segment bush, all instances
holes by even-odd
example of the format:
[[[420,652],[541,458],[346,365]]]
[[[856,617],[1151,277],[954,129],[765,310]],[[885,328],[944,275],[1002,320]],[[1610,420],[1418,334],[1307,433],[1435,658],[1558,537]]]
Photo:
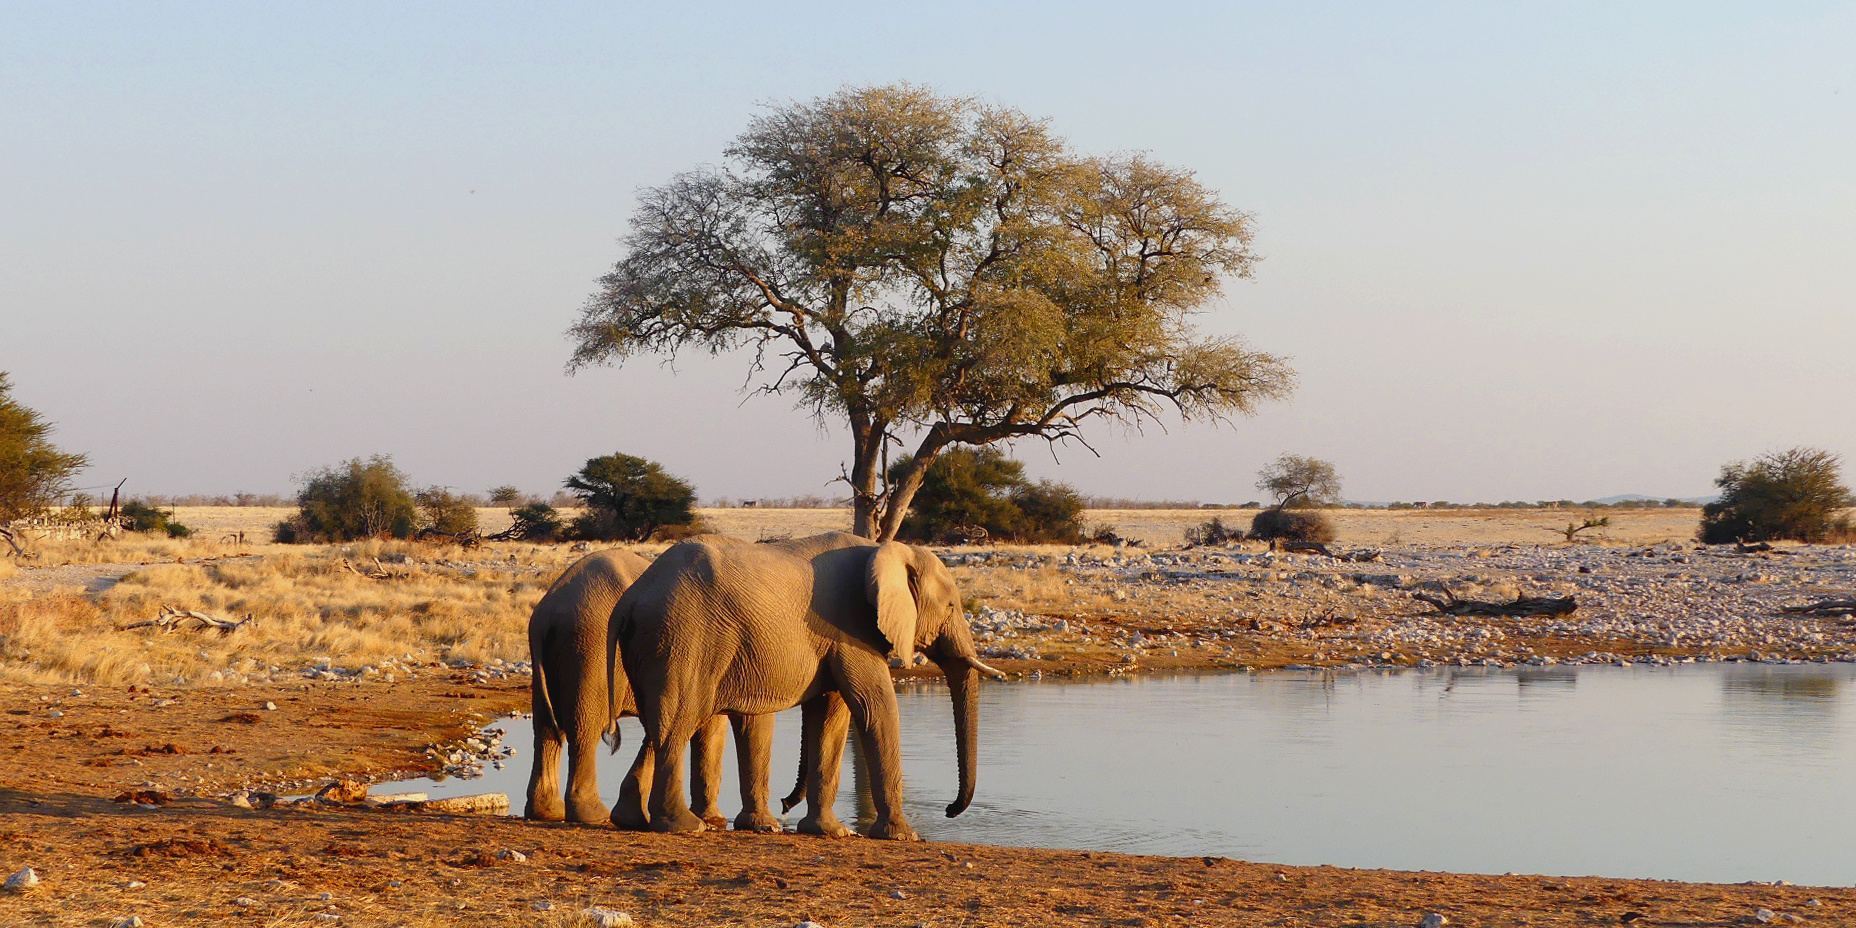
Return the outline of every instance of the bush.
[[[414,495],[420,514],[420,530],[451,536],[464,536],[475,535],[478,530],[477,510],[470,499],[454,494],[443,488],[431,487],[420,491]]]
[[[944,451],[928,469],[897,535],[902,539],[933,542],[1010,541],[1024,543],[1078,544],[1085,538],[1081,518],[1085,501],[1069,486],[1051,481],[1029,482],[1022,464],[991,448],[967,449],[957,448]],[[906,457],[893,465],[891,475],[898,475],[911,463]]]
[[[346,541],[389,535],[398,539],[412,536],[419,511],[405,475],[394,466],[388,456],[377,455],[365,460],[358,458],[307,474],[297,498],[299,513],[275,526],[275,539],[282,543]]]
[[[1715,483],[1722,491],[1719,499],[1703,506],[1699,537],[1704,543],[1715,544],[1735,542],[1791,539],[1810,543],[1844,540],[1856,536],[1856,526],[1838,511],[1856,504],[1856,500],[1840,480],[1840,458],[1825,450],[1801,447],[1764,455],[1751,462],[1734,462],[1724,466]]]
[[[1214,545],[1243,540],[1246,536],[1245,531],[1239,528],[1226,526],[1220,517],[1215,517],[1201,525],[1189,528],[1185,532],[1184,539],[1188,545]]]
[[[563,485],[583,502],[587,508],[573,523],[572,534],[579,539],[605,541],[645,541],[667,526],[689,526],[697,521],[693,510],[695,491],[690,484],[667,473],[656,463],[630,455],[616,454],[590,459],[581,470],[567,479]]]
[[[133,498],[121,505],[119,515],[125,528],[137,532],[163,532],[174,538],[186,537],[191,534],[191,530],[183,524],[173,521],[173,514]]]
[[[1261,512],[1253,519],[1249,534],[1250,539],[1269,541],[1284,541],[1326,544],[1336,540],[1336,532],[1330,520],[1319,510],[1278,509],[1272,508]]]
[[[535,502],[511,510],[512,524],[507,533],[508,537],[521,540],[544,542],[557,540],[562,534],[564,527],[556,510],[545,503]]]

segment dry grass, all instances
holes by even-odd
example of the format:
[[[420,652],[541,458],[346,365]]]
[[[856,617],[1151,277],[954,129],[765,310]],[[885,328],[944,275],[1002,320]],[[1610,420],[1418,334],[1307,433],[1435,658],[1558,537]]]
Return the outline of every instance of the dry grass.
[[[18,681],[93,684],[146,683],[209,685],[269,680],[278,673],[325,661],[344,668],[389,667],[400,661],[525,659],[527,615],[555,576],[579,554],[564,546],[494,545],[472,550],[395,542],[369,542],[350,545],[281,547],[262,554],[200,563],[158,564],[136,571],[95,597],[70,588],[35,594],[16,586],[0,587],[0,674]],[[164,605],[235,618],[252,617],[251,624],[230,633],[124,628],[155,616]],[[348,568],[373,571],[378,558],[391,577],[373,580]]]

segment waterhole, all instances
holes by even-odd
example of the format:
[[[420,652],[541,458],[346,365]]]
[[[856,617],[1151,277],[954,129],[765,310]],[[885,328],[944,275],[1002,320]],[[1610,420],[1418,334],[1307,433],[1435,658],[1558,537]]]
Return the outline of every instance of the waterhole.
[[[957,788],[951,706],[944,687],[927,684],[901,686],[906,813],[928,840],[1192,856],[1211,855],[1303,865],[1658,878],[1704,881],[1787,880],[1802,884],[1852,885],[1856,874],[1856,666],[1719,664],[1664,667],[1611,666],[1341,673],[1289,672],[987,683],[982,689],[980,765],[975,803],[958,819],[942,815]],[[405,782],[436,796],[505,790],[519,815],[533,748],[527,720],[498,721],[518,754],[480,779]],[[778,717],[772,778],[775,800],[791,786],[797,762],[798,712]],[[640,738],[636,720],[625,720],[622,752],[601,762],[601,790],[610,803]],[[848,823],[860,818],[849,751],[837,813]],[[737,811],[731,747],[723,810]]]

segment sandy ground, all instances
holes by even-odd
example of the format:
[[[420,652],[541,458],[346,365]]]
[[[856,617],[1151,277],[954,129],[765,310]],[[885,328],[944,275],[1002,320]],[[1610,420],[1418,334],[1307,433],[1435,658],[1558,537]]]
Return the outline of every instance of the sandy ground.
[[[1453,925],[1736,925],[1799,918],[1822,924],[1856,924],[1856,890],[1531,876],[1484,876],[1292,867],[1226,860],[718,833],[671,837],[490,817],[391,814],[350,809],[242,809],[223,801],[237,788],[306,789],[341,774],[386,779],[434,769],[487,718],[526,706],[526,677],[427,663],[394,682],[327,671],[235,686],[101,687],[0,683],[0,876],[32,866],[44,881],[28,894],[0,894],[0,925],[111,926],[130,916],[163,925],[583,925],[589,905],[630,912],[639,925],[948,925],[1163,925],[1416,926],[1433,911]],[[988,659],[1015,673],[1111,673],[1289,665],[1360,666],[1453,661],[1504,664],[1574,660],[1851,659],[1856,643],[1844,621],[1776,617],[1781,605],[1856,587],[1856,552],[1841,547],[1746,554],[1690,546],[1694,510],[1617,512],[1597,544],[1566,545],[1550,532],[1567,512],[1340,512],[1341,544],[1366,560],[1272,554],[1250,545],[1178,550],[1178,533],[1214,513],[1140,510],[1091,514],[1147,547],[1064,549],[962,549],[950,552]],[[1440,584],[1468,597],[1571,593],[1583,604],[1571,618],[1441,619],[1412,596]],[[842,528],[843,510],[710,510],[715,525],[747,538]],[[203,531],[254,531],[283,511],[183,508],[179,518]],[[2,583],[25,584],[52,567],[29,567]],[[111,801],[134,789],[164,804]],[[93,581],[122,566],[84,565]]]

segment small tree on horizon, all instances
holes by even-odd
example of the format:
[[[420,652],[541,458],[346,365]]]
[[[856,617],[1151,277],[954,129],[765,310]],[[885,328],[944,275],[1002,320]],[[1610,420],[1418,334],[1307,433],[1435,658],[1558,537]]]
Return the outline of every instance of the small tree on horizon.
[[[1251,350],[1237,338],[1199,334],[1189,317],[1216,301],[1224,281],[1252,276],[1252,221],[1186,172],[1138,154],[1095,157],[1075,153],[1041,121],[1018,111],[899,84],[845,89],[815,101],[771,107],[726,149],[724,165],[691,171],[641,193],[622,255],[568,332],[576,347],[568,371],[653,354],[755,348],[750,376],[771,370],[759,390],[798,393],[816,420],[846,425],[852,444],[842,478],[850,485],[855,533],[879,540],[894,538],[931,466],[946,449],[1028,437],[1077,440],[1089,420],[1144,423],[1169,410],[1190,421],[1251,414],[1259,403],[1288,395],[1294,376],[1284,358]],[[892,444],[912,447],[905,469],[883,466]]]
[[[1284,454],[1258,472],[1257,488],[1275,495],[1277,502],[1273,508],[1280,510],[1296,508],[1319,508],[1337,503],[1341,495],[1341,483],[1336,469],[1328,462],[1314,458],[1291,454]]]
[[[690,484],[666,472],[659,464],[634,456],[618,453],[589,459],[583,468],[566,479],[563,486],[581,500],[587,509],[573,522],[573,535],[588,540],[615,541],[646,541],[664,527],[694,525],[697,519],[693,509],[696,493]]]
[[[385,455],[375,455],[366,459],[354,458],[340,465],[312,470],[302,477],[303,486],[297,497],[299,513],[275,526],[276,541],[287,543],[346,541],[387,536],[404,539],[413,535],[419,512],[405,474]]]

